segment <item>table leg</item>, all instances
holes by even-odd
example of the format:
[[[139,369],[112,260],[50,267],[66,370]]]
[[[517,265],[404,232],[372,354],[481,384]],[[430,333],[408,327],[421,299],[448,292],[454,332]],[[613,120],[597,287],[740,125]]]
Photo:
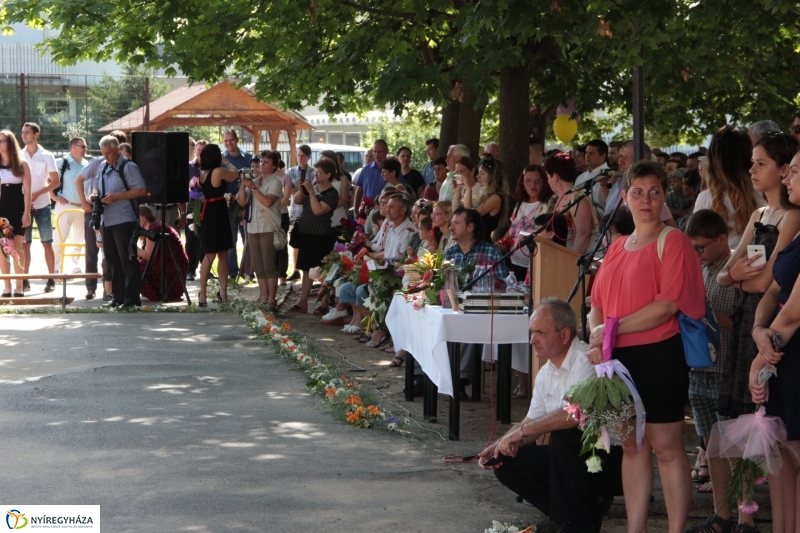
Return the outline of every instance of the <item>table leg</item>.
[[[499,344],[497,363],[497,412],[496,417],[502,424],[510,424],[511,420],[511,376],[512,372],[511,363],[511,350],[512,346],[509,344]]]
[[[66,308],[67,302],[67,280],[66,278],[62,280],[63,292],[62,298],[61,300],[62,306],[62,310]]]
[[[414,370],[415,362],[413,357],[410,353],[406,353],[405,363],[405,401],[414,401]]]
[[[461,354],[461,347],[459,343],[449,342],[447,343],[453,389],[453,395],[450,400],[449,409],[449,440],[459,440],[460,424],[460,388],[459,384],[460,378]]]
[[[471,400],[477,402],[481,401],[482,378],[483,366],[482,354],[483,346],[481,345],[473,345],[472,352],[472,389]]]
[[[436,423],[437,421],[437,412],[438,388],[430,379],[427,375],[424,375],[423,384],[423,419],[429,422]]]

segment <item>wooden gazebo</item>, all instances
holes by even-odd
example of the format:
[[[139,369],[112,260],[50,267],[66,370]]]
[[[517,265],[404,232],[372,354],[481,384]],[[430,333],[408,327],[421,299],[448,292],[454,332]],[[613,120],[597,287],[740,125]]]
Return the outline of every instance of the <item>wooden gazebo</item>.
[[[291,111],[283,111],[272,105],[259,101],[248,88],[237,88],[229,81],[224,81],[209,88],[203,85],[196,85],[179,88],[160,98],[100,128],[99,132],[110,132],[116,130],[129,131],[156,131],[175,126],[213,126],[240,127],[253,135],[254,143],[253,152],[258,153],[262,132],[268,132],[272,150],[277,150],[281,130],[285,131],[289,140],[291,165],[296,165],[297,130],[313,130],[311,125],[298,113]]]

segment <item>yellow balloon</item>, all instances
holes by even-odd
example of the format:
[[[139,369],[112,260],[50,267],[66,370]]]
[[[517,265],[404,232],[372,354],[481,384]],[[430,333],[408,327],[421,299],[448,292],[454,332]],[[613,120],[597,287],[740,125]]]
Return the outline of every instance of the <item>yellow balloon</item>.
[[[571,118],[569,114],[562,114],[557,117],[554,122],[553,127],[555,135],[562,143],[567,144],[575,137],[578,127],[577,122]]]

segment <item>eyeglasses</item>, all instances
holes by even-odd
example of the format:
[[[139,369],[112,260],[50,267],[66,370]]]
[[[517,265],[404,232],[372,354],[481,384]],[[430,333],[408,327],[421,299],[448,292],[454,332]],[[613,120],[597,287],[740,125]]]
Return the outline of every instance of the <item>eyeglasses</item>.
[[[791,149],[788,142],[787,137],[785,133],[781,131],[771,131],[766,134],[769,139],[781,138],[787,151],[791,151]]]

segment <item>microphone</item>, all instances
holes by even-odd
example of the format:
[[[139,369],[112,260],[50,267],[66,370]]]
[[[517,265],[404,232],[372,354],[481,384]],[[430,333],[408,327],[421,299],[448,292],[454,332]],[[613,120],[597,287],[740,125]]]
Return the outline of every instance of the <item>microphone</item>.
[[[565,194],[570,194],[576,192],[580,192],[585,194],[590,193],[592,188],[594,184],[594,179],[590,179],[580,185],[578,185],[567,191]]]

